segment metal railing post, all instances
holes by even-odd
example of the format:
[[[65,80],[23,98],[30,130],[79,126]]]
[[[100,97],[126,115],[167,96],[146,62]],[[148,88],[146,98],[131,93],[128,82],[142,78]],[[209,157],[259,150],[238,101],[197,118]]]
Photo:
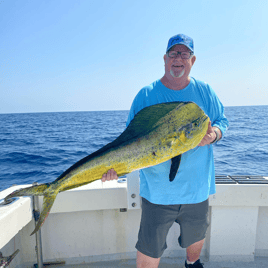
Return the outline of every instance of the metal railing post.
[[[38,268],[43,268],[43,262],[42,247],[41,230],[40,228],[36,233],[35,235],[36,237],[36,246],[37,258]],[[38,220],[40,216],[39,203],[39,197],[37,196],[33,196],[33,211],[35,222],[35,227],[37,224]],[[33,185],[37,185],[38,183],[34,182]]]

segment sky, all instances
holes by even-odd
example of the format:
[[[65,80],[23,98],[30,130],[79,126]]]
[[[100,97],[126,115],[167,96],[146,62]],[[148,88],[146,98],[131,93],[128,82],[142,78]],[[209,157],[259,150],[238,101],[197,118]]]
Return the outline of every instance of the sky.
[[[135,96],[141,88],[162,77],[164,73],[164,63],[163,58],[169,37],[182,33],[193,38],[197,59],[191,71],[191,76],[208,83],[214,89],[224,106],[268,105],[268,65],[268,1],[260,0],[216,0],[134,0],[48,0],[44,1],[24,0],[0,0],[0,113],[56,112],[71,111],[129,110]]]

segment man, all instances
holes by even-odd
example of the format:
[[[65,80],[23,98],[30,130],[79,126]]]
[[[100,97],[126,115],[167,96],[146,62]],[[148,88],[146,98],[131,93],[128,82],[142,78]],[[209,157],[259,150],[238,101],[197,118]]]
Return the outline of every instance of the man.
[[[199,259],[208,225],[208,196],[215,193],[215,176],[212,144],[221,139],[228,126],[228,121],[224,115],[224,108],[215,93],[208,84],[197,80],[189,76],[192,67],[196,60],[192,38],[185,35],[180,34],[170,38],[164,58],[165,66],[165,73],[162,78],[141,89],[134,100],[128,118],[127,125],[140,110],[148,106],[160,103],[178,101],[192,101],[201,107],[211,120],[206,135],[197,147],[183,154],[178,172],[173,182],[168,181],[171,160],[140,171],[140,194],[142,198],[142,215],[137,245],[137,268],[156,268],[159,264],[161,256],[166,248],[166,238],[168,231],[174,222],[180,224],[180,232],[179,243],[181,247],[186,248],[187,257],[185,268],[204,268]],[[112,169],[102,176],[102,181],[117,179],[116,172]]]

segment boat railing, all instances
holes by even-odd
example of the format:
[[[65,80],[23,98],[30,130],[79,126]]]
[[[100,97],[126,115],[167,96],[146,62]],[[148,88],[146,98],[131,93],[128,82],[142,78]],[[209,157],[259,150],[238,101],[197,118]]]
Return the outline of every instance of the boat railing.
[[[72,255],[72,262],[84,262],[101,259],[103,255],[107,259],[123,256],[129,258],[134,255],[135,247],[135,241],[139,226],[140,209],[139,184],[139,172],[136,171],[117,181],[111,181],[103,183],[99,180],[87,185],[64,192],[59,194],[45,223],[41,229],[45,259],[54,260],[64,260],[68,263],[68,255]],[[210,213],[209,212],[210,224],[202,254],[211,260],[228,259],[247,261],[253,260],[255,256],[268,256],[268,177],[258,176],[224,176],[216,176],[217,193],[209,197]],[[19,255],[23,255],[22,261],[33,261],[29,256],[34,256],[34,239],[29,237],[34,227],[33,206],[32,197],[21,197],[8,204],[0,204],[0,251],[5,255],[11,255],[17,247],[19,241],[23,241],[24,250],[20,249]],[[178,228],[172,227],[167,240],[168,248],[165,253],[167,256],[178,255],[180,251],[177,241],[174,237],[178,237]],[[20,185],[11,187],[0,192],[0,201],[14,190],[31,185]],[[72,247],[72,243],[77,246],[82,240],[91,257],[78,257],[84,254],[79,246]],[[65,247],[54,249],[61,239],[63,245],[70,244],[70,251]],[[111,232],[103,232],[102,226],[108,226],[112,226]],[[86,225],[89,217],[92,226]],[[42,197],[39,198],[41,208],[42,202]],[[83,237],[90,237],[89,241]],[[78,240],[73,241],[74,237]],[[94,232],[98,233],[97,237]]]

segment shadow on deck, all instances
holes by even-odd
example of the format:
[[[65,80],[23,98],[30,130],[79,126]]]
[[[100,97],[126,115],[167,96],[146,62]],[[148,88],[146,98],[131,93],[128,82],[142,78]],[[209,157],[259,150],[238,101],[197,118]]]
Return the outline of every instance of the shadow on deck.
[[[204,264],[204,268],[268,268],[268,257],[255,257],[255,260],[252,262],[238,262],[234,261],[216,262],[205,262],[201,260]],[[136,260],[132,259],[128,260],[106,261],[87,264],[54,266],[49,266],[52,268],[86,268],[115,268],[119,267],[130,268],[136,268]],[[160,263],[159,268],[185,268],[184,264],[185,258],[162,258]]]

